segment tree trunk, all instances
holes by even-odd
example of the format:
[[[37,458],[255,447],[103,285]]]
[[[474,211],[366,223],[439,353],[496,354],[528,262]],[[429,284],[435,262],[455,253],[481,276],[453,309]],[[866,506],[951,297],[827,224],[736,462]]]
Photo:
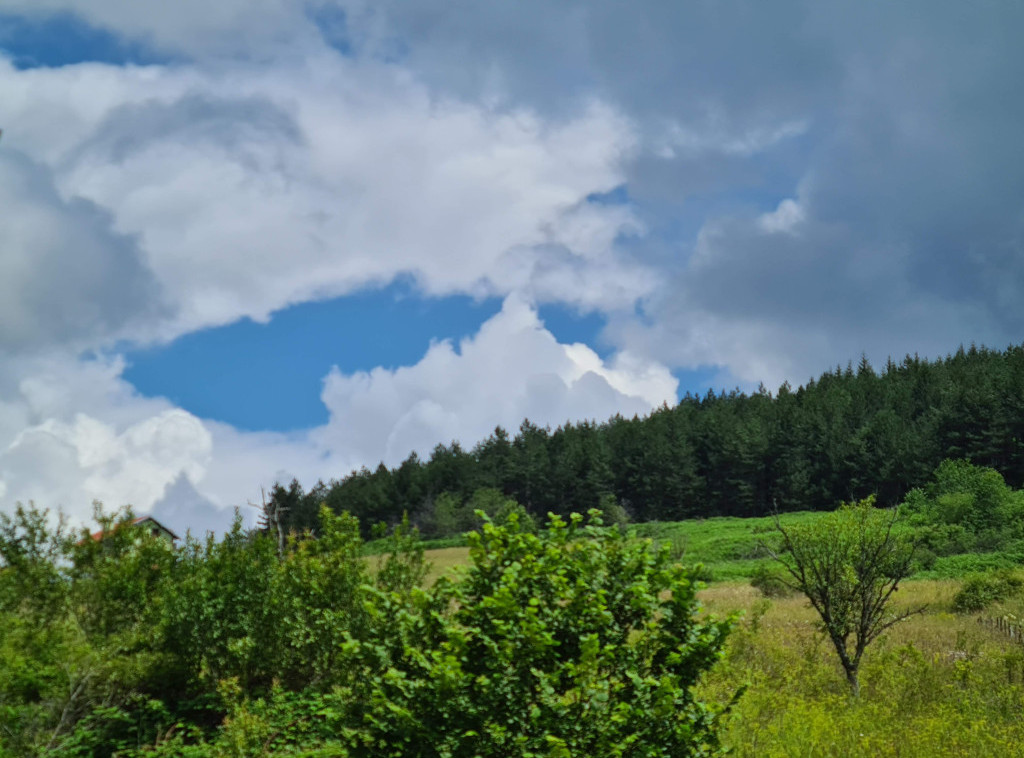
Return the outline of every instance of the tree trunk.
[[[860,697],[860,687],[858,675],[858,671],[856,666],[844,666],[846,677],[851,689],[851,693],[854,698]]]
[[[860,651],[853,657],[850,656],[846,646],[846,640],[837,635],[830,635],[831,640],[835,648],[846,676],[848,683],[850,686],[853,697],[859,697],[860,689],[858,674],[861,655]]]

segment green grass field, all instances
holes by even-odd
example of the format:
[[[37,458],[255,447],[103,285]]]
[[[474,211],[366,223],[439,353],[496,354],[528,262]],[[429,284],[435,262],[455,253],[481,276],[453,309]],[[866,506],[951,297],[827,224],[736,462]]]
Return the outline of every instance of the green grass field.
[[[769,538],[774,527],[774,517],[736,518],[719,517],[677,522],[649,522],[632,526],[638,537],[651,539],[658,543],[668,542],[680,561],[687,564],[703,564],[708,582],[748,580],[758,567],[773,563],[764,550],[765,540]],[[915,577],[921,579],[957,579],[974,572],[1003,568],[1014,568],[1024,564],[1024,555],[1004,552],[987,552],[938,557],[928,570],[919,572]],[[468,554],[464,537],[452,537],[439,540],[424,541],[427,559],[434,564],[430,575],[435,577],[465,562]],[[824,516],[824,512],[797,512],[780,515],[781,523],[785,526],[811,522]],[[383,541],[366,545],[367,554],[372,555],[380,551]]]
[[[637,536],[650,538],[659,543],[668,542],[679,560],[685,564],[704,564],[711,581],[731,580],[749,578],[757,567],[772,562],[765,550],[764,543],[774,529],[774,518],[733,518],[719,517],[714,518],[676,522],[652,522],[636,525]],[[801,512],[781,515],[782,525],[791,525],[816,520],[825,514],[818,512]]]
[[[701,693],[713,701],[723,701],[741,686],[747,687],[729,720],[724,739],[739,756],[890,756],[931,758],[937,756],[1024,756],[1024,646],[979,623],[979,615],[956,616],[951,611],[951,599],[960,582],[952,580],[906,581],[899,593],[900,606],[928,605],[926,611],[896,626],[869,649],[862,667],[862,695],[851,699],[830,645],[818,631],[816,616],[802,597],[768,601],[746,584],[729,582],[712,586],[700,594],[708,610],[717,614],[740,611],[745,615],[731,638],[727,658],[713,670]]]
[[[681,562],[690,564],[701,563],[710,571],[712,582],[749,578],[757,567],[770,562],[761,545],[774,526],[774,518],[715,518],[677,522],[650,522],[632,526],[639,538],[649,538],[658,543],[668,542]],[[423,541],[427,560],[433,564],[430,575],[434,578],[467,561],[468,552],[464,536]],[[824,514],[816,512],[802,512],[781,515],[783,525],[796,524],[819,518]],[[366,545],[366,555],[374,555],[380,551],[385,542],[371,542]]]

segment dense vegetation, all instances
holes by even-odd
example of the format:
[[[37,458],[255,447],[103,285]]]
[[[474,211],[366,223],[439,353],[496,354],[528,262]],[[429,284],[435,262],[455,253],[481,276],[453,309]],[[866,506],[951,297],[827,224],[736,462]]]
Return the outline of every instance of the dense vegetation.
[[[826,373],[795,390],[784,384],[774,395],[765,389],[750,395],[738,391],[685,398],[675,407],[663,407],[646,416],[567,424],[552,431],[524,421],[513,437],[500,428],[469,451],[456,443],[436,446],[428,461],[412,455],[398,467],[365,469],[306,491],[298,481],[276,486],[272,494],[290,527],[314,527],[320,504],[357,515],[367,531],[374,522],[397,523],[406,512],[427,536],[461,532],[477,507],[492,513],[510,498],[535,515],[622,506],[634,521],[668,521],[711,516],[763,516],[773,511],[820,510],[874,495],[882,507],[899,503],[910,489],[922,486],[943,459],[961,459],[997,470],[1013,488],[1024,484],[1024,346],[998,351],[972,347],[936,361],[908,357],[900,363],[890,361],[879,374],[867,361]]]
[[[1004,754],[1024,736],[1024,648],[1001,632],[1021,613],[1024,497],[992,469],[947,460],[923,489],[911,491],[896,517],[865,502],[830,513],[799,513],[759,519],[719,518],[677,523],[649,522],[629,531],[554,517],[543,529],[507,500],[503,525],[487,521],[459,547],[437,553],[466,567],[455,577],[426,564],[422,544],[404,523],[368,548],[353,517],[323,508],[316,534],[291,532],[282,543],[273,530],[244,531],[239,524],[222,540],[188,541],[177,548],[131,524],[129,515],[100,516],[102,540],[69,530],[31,506],[0,518],[0,756],[365,756],[714,756],[722,743],[746,755],[931,755],[947,744],[959,755]],[[774,549],[790,566],[813,565],[830,608],[849,607],[831,621],[858,619],[860,598],[885,597],[874,627],[837,626],[776,579],[786,573],[765,554]],[[729,638],[732,623],[704,615],[696,598],[696,576],[753,577],[753,582],[723,584],[704,593],[719,610],[749,612],[738,633]],[[960,575],[989,566],[1005,567],[956,584],[943,580],[894,582],[907,573]],[[856,660],[853,700],[837,652],[848,641]],[[679,560],[709,560],[712,570],[683,568]],[[892,626],[925,603],[927,612]],[[1001,627],[980,626],[976,619],[998,620]]]
[[[68,531],[34,508],[21,508],[12,516],[0,515],[0,756],[243,756],[284,755],[419,758],[562,756],[717,756],[720,708],[708,706],[693,693],[703,674],[719,659],[731,622],[699,616],[695,584],[670,555],[613,528],[554,518],[540,532],[525,528],[514,512],[504,525],[487,524],[471,537],[466,571],[424,587],[423,549],[403,527],[393,534],[375,569],[364,559],[357,521],[323,508],[317,536],[293,533],[281,547],[271,534],[234,529],[222,540],[190,541],[177,549],[122,518],[101,517],[103,539]]]

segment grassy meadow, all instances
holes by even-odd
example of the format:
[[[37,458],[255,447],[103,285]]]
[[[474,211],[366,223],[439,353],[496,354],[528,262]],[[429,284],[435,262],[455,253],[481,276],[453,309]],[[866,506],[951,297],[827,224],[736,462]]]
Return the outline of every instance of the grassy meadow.
[[[868,649],[861,672],[862,695],[851,699],[831,645],[817,630],[816,616],[802,596],[768,600],[747,584],[732,582],[711,585],[701,595],[708,612],[719,614],[740,611],[744,614],[730,641],[728,654],[705,683],[703,693],[713,702],[721,702],[743,685],[747,687],[731,717],[723,739],[740,756],[903,756],[1024,756],[1024,646],[977,622],[980,617],[953,615],[950,602],[960,583],[954,580],[921,580],[905,582],[899,592],[898,606],[927,606],[924,612],[893,628]]]
[[[818,630],[816,615],[802,596],[765,599],[748,581],[756,566],[770,562],[760,545],[773,526],[773,519],[712,518],[698,521],[638,524],[637,535],[668,542],[683,563],[704,563],[710,580],[700,596],[707,611],[716,615],[739,614],[739,621],[729,643],[728,655],[704,682],[701,694],[709,702],[725,703],[739,688],[745,688],[728,722],[723,741],[734,748],[736,756],[767,757],[898,756],[902,758],[946,756],[1024,756],[1024,646],[979,621],[1004,614],[1024,617],[1024,605],[1018,599],[974,615],[953,614],[952,599],[962,581],[944,576],[1013,563],[1012,557],[998,554],[955,556],[902,584],[894,602],[900,607],[924,607],[924,611],[890,630],[867,650],[861,673],[862,695],[852,699],[831,645]],[[468,548],[450,545],[426,550],[433,579],[468,561]],[[782,522],[791,524],[822,517],[815,513],[784,514]]]
[[[706,519],[676,522],[650,522],[632,526],[639,538],[649,538],[658,543],[669,543],[676,558],[687,563],[700,563],[705,566],[707,576],[715,581],[748,579],[758,566],[772,563],[765,555],[762,545],[763,539],[774,527],[774,518],[736,518],[720,517]],[[468,550],[463,537],[423,541],[426,559],[431,563],[428,581],[468,562]],[[782,524],[802,523],[822,517],[820,512],[801,512],[782,515]],[[371,558],[385,548],[387,541],[368,542],[364,550]]]

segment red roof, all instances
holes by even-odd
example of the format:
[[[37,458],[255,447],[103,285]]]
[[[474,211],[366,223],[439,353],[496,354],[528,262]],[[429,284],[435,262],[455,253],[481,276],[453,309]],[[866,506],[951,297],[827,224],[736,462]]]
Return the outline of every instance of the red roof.
[[[175,540],[179,539],[178,535],[151,516],[141,516],[132,520],[132,525],[140,525],[146,522],[151,522],[158,528],[166,532]],[[103,531],[99,531],[90,535],[91,539],[98,541],[102,539],[106,533]]]

